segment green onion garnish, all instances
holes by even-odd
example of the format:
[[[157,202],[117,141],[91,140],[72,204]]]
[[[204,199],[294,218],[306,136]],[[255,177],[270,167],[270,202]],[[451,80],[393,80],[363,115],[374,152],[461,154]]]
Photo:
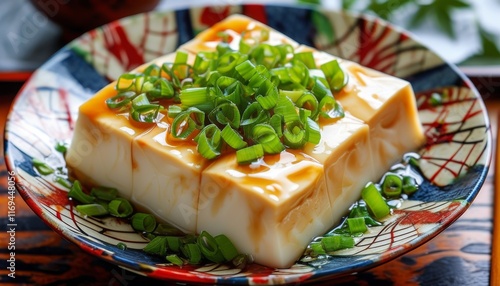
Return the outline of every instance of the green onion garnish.
[[[166,240],[168,245],[168,248],[174,252],[180,252],[181,243],[180,238],[181,237],[175,236],[166,236]]]
[[[83,189],[80,182],[77,180],[75,180],[68,194],[69,197],[74,199],[81,203],[85,204],[89,204],[94,202],[96,198],[83,192]]]
[[[313,257],[314,256],[323,255],[327,253],[323,247],[321,242],[314,242],[310,244],[311,249]]]
[[[363,189],[361,193],[361,197],[366,203],[369,209],[375,218],[379,219],[384,217],[390,213],[390,209],[386,202],[375,185],[373,183],[369,182]]]
[[[71,181],[69,181],[69,180],[65,178],[60,176],[56,176],[54,180],[57,183],[69,189],[72,185]]]
[[[33,167],[42,175],[48,175],[53,173],[54,171],[54,169],[52,168],[46,163],[36,158],[33,158],[32,161]]]
[[[367,231],[367,227],[365,221],[366,220],[362,217],[356,217],[354,218],[349,218],[347,219],[347,223],[349,230],[350,233],[353,234],[363,233]]]
[[[124,243],[120,242],[115,246],[121,250],[125,250],[127,249],[127,245]]]
[[[183,266],[184,263],[182,259],[180,258],[175,254],[171,254],[166,256],[166,260],[175,265],[180,266],[178,267]]]
[[[167,238],[164,236],[157,236],[151,240],[143,249],[143,251],[147,253],[156,255],[165,256],[167,253]]]
[[[78,205],[75,207],[77,211],[84,215],[91,216],[100,216],[108,214],[108,210],[103,206],[100,204],[96,203],[92,203],[90,204],[86,204]]]
[[[409,195],[414,193],[418,190],[418,186],[415,179],[413,177],[409,176],[403,176],[402,185],[402,190],[405,194]]]
[[[198,236],[197,241],[197,243],[200,250],[204,257],[205,257],[209,260],[216,263],[221,263],[225,261],[225,258],[223,254],[219,248],[219,246],[217,242],[208,232],[204,231]]]
[[[218,235],[214,238],[217,243],[218,247],[220,250],[226,261],[230,261],[234,259],[239,254],[236,248],[229,238],[228,238],[224,235]]]
[[[63,142],[57,142],[55,148],[55,150],[63,154],[65,154],[67,152],[67,148],[68,148],[67,144]]]
[[[389,173],[384,176],[382,184],[382,191],[384,195],[388,198],[393,198],[398,197],[401,195],[402,191],[402,183],[403,185],[402,178],[398,175]]]
[[[131,218],[131,224],[134,229],[138,231],[140,231],[151,232],[155,230],[156,226],[156,220],[154,216],[150,214],[142,213],[135,213]]]
[[[334,236],[323,237],[321,240],[321,244],[323,248],[326,252],[331,252],[354,247],[354,240],[351,236],[337,235],[332,235]]]
[[[118,191],[116,188],[106,187],[93,187],[91,190],[90,195],[94,196],[96,198],[101,200],[108,201],[108,202],[118,197]]]
[[[202,258],[202,254],[198,244],[194,243],[189,243],[180,248],[183,254],[188,260],[190,264],[199,264]]]
[[[242,39],[238,50],[233,50],[228,43],[222,42],[218,44],[215,51],[200,52],[196,55],[192,67],[188,62],[188,54],[183,51],[177,51],[174,62],[168,62],[161,65],[152,64],[141,73],[134,74],[126,73],[119,77],[116,84],[117,95],[107,100],[109,108],[119,110],[128,109],[132,120],[149,123],[156,122],[159,113],[168,110],[168,117],[173,118],[170,128],[171,138],[178,140],[194,140],[198,145],[199,154],[208,159],[218,158],[225,150],[251,148],[239,153],[240,163],[247,164],[258,159],[266,154],[276,154],[287,148],[297,149],[303,148],[305,144],[318,144],[322,138],[318,121],[319,117],[326,118],[339,118],[344,116],[344,111],[333,95],[346,85],[348,77],[335,59],[318,67],[312,52],[295,52],[293,47],[287,44],[273,45],[261,42],[267,38],[265,31],[261,37],[252,37],[252,40]],[[160,101],[154,102],[158,99],[173,99],[167,102]],[[253,150],[253,155],[248,155],[249,150]],[[249,148],[254,145],[261,147]]]
[[[108,209],[110,214],[116,217],[126,217],[130,216],[133,212],[133,208],[129,201],[123,198],[118,197],[109,202],[108,207]]]
[[[236,151],[236,155],[238,163],[241,164],[249,164],[255,161],[259,158],[263,157],[264,153],[264,151],[262,145],[258,144],[257,145],[253,145]]]

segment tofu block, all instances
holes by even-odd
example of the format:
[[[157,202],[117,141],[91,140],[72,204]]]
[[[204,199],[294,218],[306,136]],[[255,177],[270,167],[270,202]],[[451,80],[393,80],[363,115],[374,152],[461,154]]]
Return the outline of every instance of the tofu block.
[[[133,125],[128,118],[128,114],[118,114],[107,107],[105,100],[115,95],[114,82],[105,87],[89,100],[80,106],[71,145],[66,156],[68,166],[75,176],[89,185],[105,186],[114,187],[120,190],[123,197],[130,198],[132,194],[132,183],[133,163],[131,149],[131,145],[134,139],[153,129],[154,125]]]
[[[198,219],[197,228],[198,232],[205,230],[213,234],[222,233],[229,237],[240,251],[252,254],[256,263],[279,268],[288,267],[300,257],[305,247],[315,235],[326,232],[333,224],[329,195],[325,184],[322,165],[312,158],[301,152],[285,151],[277,155],[266,155],[260,162],[250,165],[238,165],[234,153],[222,157],[211,164],[203,171],[200,192],[200,202],[198,208]]]
[[[409,82],[360,65],[356,63],[339,58],[306,46],[300,46],[296,52],[312,51],[318,68],[323,64],[332,60],[336,59],[347,74],[349,78],[348,84],[339,92],[334,95],[345,110],[369,125],[370,131],[370,145],[375,171],[373,181],[381,176],[408,151],[416,149],[424,143],[425,139],[422,127],[418,115],[414,93]]]
[[[349,75],[349,84],[335,96],[345,109],[368,124],[370,128],[370,141],[374,164],[374,169],[378,171],[378,176],[380,176],[402,157],[408,151],[415,150],[424,143],[425,139],[421,124],[418,117],[414,93],[409,82],[359,65],[351,62],[345,62],[344,66]]]
[[[320,123],[321,135],[321,141],[316,145],[309,144],[305,146],[304,152],[318,161],[324,168],[324,175],[331,205],[330,214],[334,220],[334,223],[339,223],[341,217],[345,215],[347,210],[361,195],[361,191],[368,181],[376,179],[370,147],[369,127],[362,121],[356,118],[347,112],[344,118],[339,119],[332,122]]]
[[[143,208],[148,210],[163,220],[172,224],[187,233],[195,233],[201,173],[208,161],[197,152],[195,144],[190,143],[167,140],[168,124],[163,121],[156,129],[133,141],[132,146],[133,165],[132,182],[132,193],[131,200]]]

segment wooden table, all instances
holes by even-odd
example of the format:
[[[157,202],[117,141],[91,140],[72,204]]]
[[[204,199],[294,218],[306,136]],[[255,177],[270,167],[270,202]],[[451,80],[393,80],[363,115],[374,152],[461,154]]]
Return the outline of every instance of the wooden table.
[[[350,276],[334,280],[340,285],[468,285],[480,286],[489,284],[490,271],[493,198],[493,164],[484,186],[468,211],[450,227],[426,244],[406,254],[378,267]],[[76,246],[66,241],[42,222],[31,210],[17,192],[15,197],[17,226],[16,237],[16,280],[7,277],[6,262],[8,258],[7,211],[7,171],[3,163],[3,150],[0,159],[0,262],[0,283],[45,284],[60,285],[64,284],[95,285],[160,285],[165,283],[136,275],[88,254]],[[489,112],[494,138],[496,138],[497,120],[500,109],[500,94],[498,87],[500,82],[498,78],[485,77],[476,79],[475,83],[482,94]],[[10,104],[20,86],[19,84],[8,84],[0,82],[0,130],[3,137],[3,129]]]

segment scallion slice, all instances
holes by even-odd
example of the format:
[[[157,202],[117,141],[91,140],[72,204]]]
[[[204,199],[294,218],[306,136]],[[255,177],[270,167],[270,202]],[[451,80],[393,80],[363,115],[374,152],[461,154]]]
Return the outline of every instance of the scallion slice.
[[[68,194],[69,197],[75,199],[79,202],[85,204],[89,204],[94,202],[95,198],[94,197],[83,192],[83,189],[81,184],[79,180],[75,180]]]
[[[123,198],[118,197],[109,202],[108,207],[108,209],[110,214],[116,217],[126,217],[130,216],[133,212],[133,208],[129,201]]]
[[[216,240],[209,233],[205,231],[202,231],[198,237],[197,239],[197,243],[201,252],[205,258],[206,257],[209,260],[216,263],[221,263],[225,261],[225,258],[220,250]]]
[[[361,193],[362,199],[364,200],[372,214],[378,219],[382,218],[386,216],[390,213],[390,209],[386,202],[375,185],[373,183],[369,182],[363,189]]]
[[[393,198],[398,197],[401,195],[402,191],[402,187],[403,183],[402,178],[398,175],[389,173],[384,176],[382,184],[382,191],[385,196],[389,198]]]
[[[215,124],[210,124],[203,129],[197,137],[197,149],[201,156],[208,159],[212,159],[218,157],[220,154],[222,142],[221,132]]]
[[[233,149],[238,150],[247,146],[247,142],[243,140],[243,137],[228,124],[223,129],[221,133],[222,138],[227,144],[233,148]]]
[[[285,149],[284,145],[281,143],[280,139],[273,128],[273,127],[267,124],[261,124],[257,124],[253,127],[252,132],[252,136],[253,140],[257,142],[261,145],[263,149],[266,154],[275,154],[279,153]]]
[[[197,264],[201,262],[202,256],[201,251],[197,243],[188,243],[181,247],[182,252],[185,257],[187,257],[188,260],[190,264]]]
[[[234,245],[231,241],[227,236],[220,234],[222,235],[218,235],[214,238],[217,244],[220,251],[224,257],[226,261],[230,261],[232,260],[239,254],[238,251]]]
[[[178,267],[183,266],[184,263],[182,259],[180,258],[175,254],[171,254],[166,256],[166,260],[170,262],[175,265],[180,266]]]
[[[75,207],[77,211],[84,215],[89,216],[99,216],[106,215],[108,214],[108,210],[102,205],[97,203],[89,203],[91,204],[86,204],[78,205]]]
[[[402,190],[405,194],[409,195],[415,193],[418,189],[418,184],[417,184],[415,179],[411,176],[403,176],[402,185]]]
[[[144,213],[135,213],[131,218],[131,224],[134,229],[138,231],[140,231],[151,232],[155,230],[156,226],[156,220],[154,216],[150,214]]]
[[[354,240],[351,236],[337,235],[333,235],[335,236],[330,236],[322,238],[321,240],[321,244],[326,252],[331,252],[354,247]]]
[[[96,198],[101,200],[108,201],[108,202],[114,199],[118,196],[118,191],[116,188],[106,187],[93,187],[91,190],[90,194]]]
[[[48,164],[43,161],[36,158],[33,158],[32,160],[32,164],[35,169],[42,175],[49,175],[53,173],[54,173],[54,169],[49,166]]]
[[[354,218],[349,218],[347,219],[347,223],[349,230],[350,233],[353,234],[363,233],[367,231],[367,227],[365,221],[366,220],[362,217],[356,217]]]
[[[339,91],[347,84],[348,80],[348,75],[341,68],[337,60],[333,60],[331,61],[326,63],[322,65],[321,64],[321,69],[324,73],[330,85],[330,88],[334,91]]]
[[[147,253],[156,255],[165,256],[167,253],[167,237],[163,236],[157,236],[151,240],[143,249],[143,251]]]
[[[237,162],[240,164],[249,164],[264,156],[264,152],[263,148],[261,144],[256,144],[236,151]]]

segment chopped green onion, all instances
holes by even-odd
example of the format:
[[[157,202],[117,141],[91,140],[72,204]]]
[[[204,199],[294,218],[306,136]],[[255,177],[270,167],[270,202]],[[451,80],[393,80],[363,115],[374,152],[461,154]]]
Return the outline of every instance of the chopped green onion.
[[[166,236],[166,240],[168,245],[168,248],[174,252],[180,252],[181,242],[179,237],[177,236]]]
[[[390,209],[386,202],[375,185],[373,183],[369,182],[363,189],[361,193],[362,199],[364,200],[372,214],[378,219],[382,218],[390,213]]]
[[[382,224],[371,217],[367,209],[366,205],[362,205],[358,203],[351,209],[351,210],[349,214],[349,218],[361,217],[364,218],[366,226],[378,226],[382,225]]]
[[[81,203],[86,204],[94,203],[95,199],[94,197],[83,192],[83,189],[80,182],[77,180],[75,180],[68,194],[69,197],[75,199]]]
[[[84,215],[91,216],[98,216],[107,215],[108,211],[105,207],[100,204],[96,203],[92,203],[88,204],[78,205],[75,207],[77,211]]]
[[[194,107],[190,107],[184,111],[180,112],[174,119],[171,126],[171,133],[174,138],[183,139],[187,139],[196,129],[201,130],[204,124],[205,114],[204,112]]]
[[[321,240],[321,244],[326,252],[331,252],[340,250],[354,247],[354,240],[353,238],[349,236],[339,235],[335,235],[333,236],[323,237]]]
[[[439,106],[443,104],[443,96],[441,94],[434,92],[433,92],[429,98],[428,100],[430,104],[431,105],[435,107]]]
[[[263,149],[263,154],[276,154],[287,148],[300,149],[307,143],[318,144],[321,139],[321,132],[317,121],[319,117],[333,119],[343,117],[344,112],[341,106],[333,97],[333,92],[338,91],[347,83],[348,77],[335,59],[318,68],[313,52],[295,52],[293,47],[288,44],[273,45],[260,42],[269,36],[269,32],[262,32],[261,39],[252,34],[251,38],[243,36],[238,50],[234,50],[226,41],[219,42],[213,52],[204,51],[197,54],[192,66],[188,63],[189,57],[188,53],[183,51],[176,52],[174,63],[164,63],[160,66],[153,64],[147,67],[142,74],[125,74],[119,77],[116,84],[117,95],[107,101],[109,108],[120,111],[129,109],[130,118],[139,122],[153,123],[160,118],[159,114],[166,106],[168,117],[173,119],[170,128],[171,138],[189,141],[194,140],[205,158],[210,159],[218,157],[228,146],[236,150],[250,147],[254,144],[259,144],[252,156],[242,155],[253,149],[238,153],[242,163],[246,164],[257,159],[253,157]],[[221,32],[221,39],[229,38],[229,33]],[[205,124],[215,126],[207,129]],[[172,99],[166,103],[162,99]],[[220,130],[215,128],[223,130],[220,141]],[[154,99],[161,99],[157,104]]]
[[[247,142],[243,140],[243,137],[228,124],[223,129],[221,133],[222,138],[228,145],[237,150],[238,150],[247,146]]]
[[[349,218],[347,219],[347,223],[349,230],[350,233],[352,234],[363,233],[367,231],[367,227],[365,221],[366,220],[362,217],[356,217],[354,218]]]
[[[131,224],[134,229],[138,231],[140,231],[151,232],[155,230],[156,226],[156,220],[154,216],[150,214],[142,213],[135,213],[131,218]]]
[[[111,201],[110,201],[108,205],[108,209],[110,214],[116,217],[126,217],[130,216],[133,212],[133,208],[129,201],[123,198],[116,198]]]
[[[315,119],[319,113],[319,103],[317,99],[312,93],[308,92],[304,92],[300,98],[295,103],[297,107],[299,107],[307,109],[311,111],[311,113],[310,118]]]
[[[166,256],[166,260],[175,265],[179,266],[183,266],[184,263],[182,259],[180,258],[175,254],[171,254]]]
[[[63,154],[65,154],[67,152],[67,148],[68,148],[67,144],[63,142],[57,142],[55,148],[55,150]]]
[[[218,235],[214,238],[217,244],[219,249],[226,261],[230,261],[234,259],[238,254],[238,252],[236,248],[229,238],[224,235],[220,234],[222,235]]]
[[[116,88],[119,92],[128,91],[134,86],[135,80],[137,76],[138,75],[133,74],[125,73],[127,74],[122,74],[118,79],[116,84]]]
[[[311,143],[315,145],[319,143],[321,139],[321,134],[319,125],[315,121],[308,117],[306,120],[306,141]]]
[[[198,109],[206,112],[211,111],[214,107],[213,102],[210,97],[209,90],[205,87],[192,87],[194,88],[189,88],[181,90],[179,97],[183,106],[188,107],[195,107]]]
[[[316,65],[313,54],[312,52],[302,52],[298,53],[295,53],[293,58],[302,62],[310,69],[315,69],[316,67]]]
[[[233,129],[238,129],[240,125],[240,113],[237,106],[232,102],[226,102],[217,106],[210,112],[209,117],[212,123],[219,125],[224,125],[229,124]]]
[[[275,154],[279,153],[285,149],[278,136],[272,126],[265,124],[260,123],[254,126],[252,130],[252,135],[253,139],[261,145],[265,153],[270,154]]]
[[[326,254],[326,252],[321,242],[314,242],[310,244],[311,249],[313,257],[314,256],[322,255]]]
[[[395,174],[386,174],[383,179],[382,187],[382,191],[385,196],[389,198],[393,198],[398,197],[401,195],[403,182],[400,176]]]
[[[221,263],[225,261],[225,258],[218,245],[216,240],[209,233],[205,231],[202,231],[198,237],[197,240],[197,244],[202,254],[209,260],[216,263]]]
[[[162,106],[158,104],[151,104],[147,98],[146,94],[142,93],[133,99],[131,105],[130,114],[131,118],[138,122],[151,123],[155,122],[157,119],[159,111],[162,109]]]
[[[60,176],[56,176],[54,180],[57,183],[69,189],[70,188],[72,187],[72,183],[67,179]]]
[[[149,254],[159,255],[161,256],[165,256],[167,252],[167,238],[164,236],[157,236],[149,242],[143,249],[143,251]]]
[[[410,176],[403,176],[402,185],[402,190],[405,194],[409,195],[414,193],[418,190],[418,186],[414,178]]]
[[[231,259],[233,260],[231,261],[235,268],[239,269],[243,269],[245,268],[247,264],[252,262],[251,258],[248,255],[244,254],[238,254],[235,258]]]
[[[137,94],[133,91],[124,91],[126,92],[121,92],[116,95],[112,97],[107,99],[106,102],[107,106],[111,109],[118,109],[123,107],[129,104],[131,101],[136,95]]]
[[[46,163],[36,158],[33,158],[32,161],[33,167],[42,175],[48,175],[53,173],[54,171],[54,169],[52,168]]]
[[[333,60],[331,61],[326,63],[322,65],[321,64],[321,69],[324,73],[329,83],[332,90],[335,91],[339,91],[347,84],[348,80],[348,75],[341,68],[337,60]]]
[[[306,132],[303,125],[300,121],[297,121],[286,124],[285,129],[283,133],[284,137],[283,137],[285,145],[286,145],[291,148],[297,149],[301,148],[305,145],[306,141]]]
[[[236,151],[237,162],[240,164],[249,164],[264,156],[264,152],[263,148],[261,144],[256,144]]]
[[[203,129],[197,137],[197,144],[198,142],[197,150],[204,158],[211,159],[215,158],[220,155],[221,146],[222,141],[221,132],[215,124],[210,124]]]
[[[188,243],[181,247],[181,250],[183,254],[188,260],[190,264],[197,264],[201,261],[202,257],[201,251],[197,243]]]
[[[339,103],[331,96],[326,95],[322,98],[319,104],[319,109],[321,117],[326,118],[340,118],[344,117],[345,114],[343,109]]]
[[[91,190],[90,195],[91,195],[98,199],[106,201],[110,201],[114,199],[118,196],[118,191],[116,188],[106,187],[93,187]]]
[[[127,245],[124,243],[120,242],[115,246],[121,250],[125,250],[127,249]]]

